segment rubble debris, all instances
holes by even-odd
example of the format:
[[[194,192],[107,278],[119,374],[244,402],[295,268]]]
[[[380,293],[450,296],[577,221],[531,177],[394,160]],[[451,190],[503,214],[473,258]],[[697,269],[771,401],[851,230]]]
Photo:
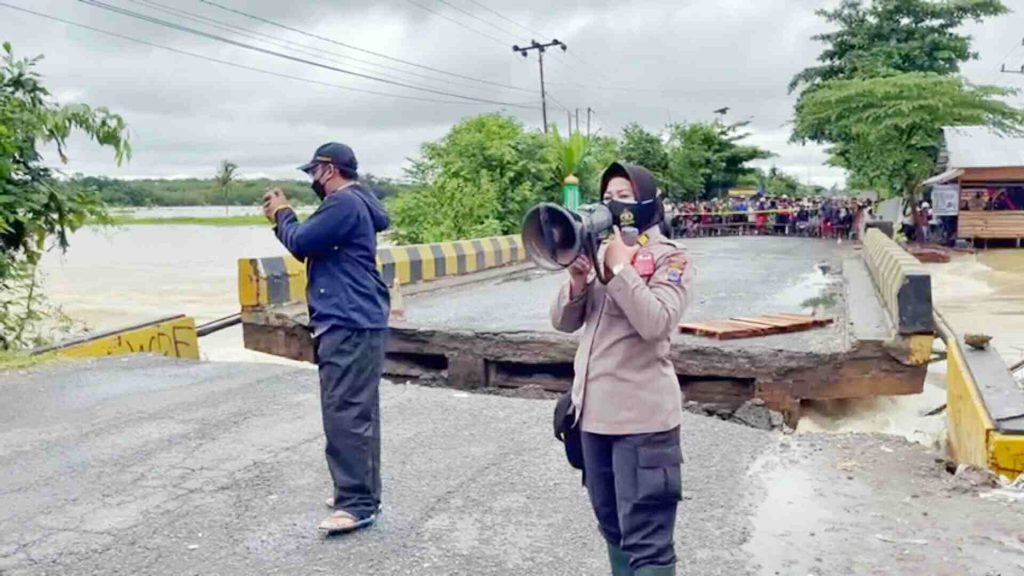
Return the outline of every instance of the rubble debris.
[[[984,334],[966,334],[964,337],[964,341],[972,348],[978,350],[983,350],[987,348],[992,338],[992,336]]]
[[[784,417],[780,412],[767,408],[763,400],[759,399],[752,399],[743,402],[740,406],[736,407],[725,404],[701,403],[690,401],[685,402],[683,407],[686,411],[703,416],[714,417],[727,421],[766,431],[786,429]]]

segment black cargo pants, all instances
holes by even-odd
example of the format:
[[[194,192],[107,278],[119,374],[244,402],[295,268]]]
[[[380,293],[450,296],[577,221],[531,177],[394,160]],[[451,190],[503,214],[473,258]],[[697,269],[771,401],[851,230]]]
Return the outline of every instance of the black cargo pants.
[[[666,566],[676,563],[673,538],[677,507],[681,497],[681,454],[679,427],[663,432],[628,435],[605,435],[583,432],[584,480],[602,534],[608,543],[621,548],[630,558],[630,567],[635,570],[647,566]]]
[[[363,519],[377,512],[381,499],[379,387],[382,375],[387,330],[353,330],[341,328],[332,328],[317,338],[315,344],[320,380],[322,419],[326,440],[326,459],[334,486],[335,510],[343,510]]]

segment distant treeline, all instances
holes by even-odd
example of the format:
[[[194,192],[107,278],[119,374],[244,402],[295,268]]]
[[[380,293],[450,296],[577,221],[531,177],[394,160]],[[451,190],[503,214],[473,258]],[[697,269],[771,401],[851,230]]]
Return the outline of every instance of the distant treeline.
[[[266,191],[277,186],[284,189],[295,204],[314,204],[318,202],[307,181],[262,179],[240,180],[234,182],[229,186],[226,195],[220,192],[213,179],[159,179],[127,180],[104,177],[76,175],[64,184],[77,189],[92,190],[98,192],[105,203],[111,206],[217,206],[221,205],[244,206],[259,205]],[[369,175],[361,178],[379,197],[386,198],[413,187]]]

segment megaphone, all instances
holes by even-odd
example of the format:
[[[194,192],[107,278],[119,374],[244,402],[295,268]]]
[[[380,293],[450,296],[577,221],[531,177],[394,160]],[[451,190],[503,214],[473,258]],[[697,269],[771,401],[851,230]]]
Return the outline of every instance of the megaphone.
[[[542,203],[529,210],[524,219],[522,230],[522,237],[527,256],[539,267],[549,270],[560,270],[568,267],[581,255],[587,255],[593,262],[597,262],[597,251],[602,236],[613,228],[613,215],[607,207],[601,204],[582,205],[574,212],[553,203]],[[604,283],[604,276],[599,269],[598,276]]]

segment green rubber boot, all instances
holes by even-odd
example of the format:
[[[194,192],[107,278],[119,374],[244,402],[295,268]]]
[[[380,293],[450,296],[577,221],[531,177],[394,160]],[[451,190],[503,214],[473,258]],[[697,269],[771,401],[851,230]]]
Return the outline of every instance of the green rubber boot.
[[[630,557],[620,548],[608,543],[608,553],[612,576],[634,576],[634,572],[629,566]]]
[[[636,576],[676,576],[676,571],[675,564],[663,566],[645,566],[632,573]]]

